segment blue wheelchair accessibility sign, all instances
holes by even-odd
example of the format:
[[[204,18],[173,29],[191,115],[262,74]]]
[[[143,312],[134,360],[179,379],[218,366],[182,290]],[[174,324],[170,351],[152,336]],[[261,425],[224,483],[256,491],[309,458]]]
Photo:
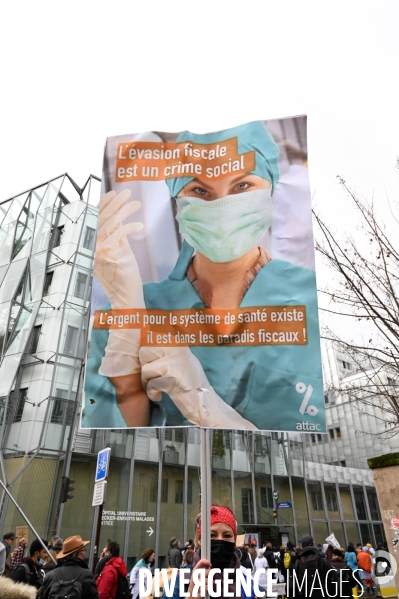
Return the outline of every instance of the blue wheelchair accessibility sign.
[[[97,465],[95,479],[95,483],[105,480],[108,474],[109,466],[110,454],[111,448],[107,448],[102,450],[98,454],[97,461]]]

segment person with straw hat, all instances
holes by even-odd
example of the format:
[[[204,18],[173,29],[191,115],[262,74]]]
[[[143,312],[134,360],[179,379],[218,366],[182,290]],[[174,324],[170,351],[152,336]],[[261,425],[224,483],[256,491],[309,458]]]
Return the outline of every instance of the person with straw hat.
[[[57,593],[64,596],[73,591],[76,595],[86,599],[99,599],[95,577],[89,569],[84,560],[86,559],[86,547],[90,541],[83,541],[79,535],[75,535],[67,538],[64,542],[61,550],[57,555],[57,561],[62,563],[46,575],[42,590],[40,595],[41,599],[48,599],[51,593],[56,595]]]

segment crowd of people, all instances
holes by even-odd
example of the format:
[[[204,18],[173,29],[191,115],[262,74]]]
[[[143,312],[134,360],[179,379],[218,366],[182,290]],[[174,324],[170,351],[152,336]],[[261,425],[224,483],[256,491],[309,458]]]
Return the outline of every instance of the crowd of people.
[[[183,549],[176,537],[171,537],[168,553],[167,579],[175,581],[171,590],[173,599],[181,598],[180,577],[181,569],[185,569],[185,591],[190,599],[193,595],[193,578],[187,579],[187,570],[204,569],[207,580],[211,568],[218,568],[221,572],[214,574],[211,584],[217,586],[223,579],[223,570],[229,568],[236,573],[230,583],[229,592],[237,599],[255,599],[255,578],[259,589],[266,597],[268,568],[275,570],[273,578],[280,586],[279,595],[319,599],[327,594],[337,596],[331,584],[341,578],[344,590],[339,596],[351,599],[354,593],[359,596],[374,594],[372,573],[375,551],[369,542],[365,545],[349,543],[346,550],[328,545],[315,545],[313,537],[309,534],[302,535],[299,547],[288,541],[286,546],[273,547],[271,543],[266,543],[263,548],[256,548],[256,544],[243,544],[237,546],[237,524],[233,513],[228,507],[213,505],[210,513],[211,549],[210,561],[201,557],[201,519],[199,514],[196,521],[196,536],[185,543]],[[17,546],[13,547],[16,540],[14,533],[6,533],[0,543],[0,599],[51,599],[58,596],[91,599],[142,599],[139,582],[141,569],[154,569],[155,553],[152,548],[145,549],[140,559],[129,572],[124,561],[120,556],[120,545],[115,541],[109,539],[100,555],[93,575],[87,564],[86,547],[89,543],[76,535],[64,540],[54,535],[49,542],[37,539],[32,542],[26,556],[27,542],[25,538],[19,539]],[[167,599],[162,576],[159,587],[152,586],[150,599]],[[239,570],[242,574],[246,583],[241,585],[241,592],[237,596],[236,585]],[[309,575],[303,589],[293,589],[294,582],[303,580],[306,571]],[[311,584],[316,572],[323,590]],[[376,549],[387,549],[379,543]],[[225,597],[222,589],[219,597]],[[173,578],[174,569],[178,571]]]

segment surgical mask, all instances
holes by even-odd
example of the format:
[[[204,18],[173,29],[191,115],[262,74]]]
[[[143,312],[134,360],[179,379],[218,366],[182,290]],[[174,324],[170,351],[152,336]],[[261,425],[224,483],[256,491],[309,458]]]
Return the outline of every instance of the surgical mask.
[[[230,565],[234,552],[235,547],[235,543],[233,542],[222,540],[211,540],[211,552],[210,561],[213,568],[218,568],[222,570]]]
[[[40,558],[36,561],[37,566],[41,567],[42,566],[44,565],[44,560]]]
[[[187,242],[199,252],[214,262],[221,263],[237,259],[258,244],[273,221],[273,203],[271,199],[271,189],[258,189],[258,190],[229,195],[212,201],[208,201],[192,197],[180,197],[176,198],[178,210],[176,218],[179,223],[180,232]]]

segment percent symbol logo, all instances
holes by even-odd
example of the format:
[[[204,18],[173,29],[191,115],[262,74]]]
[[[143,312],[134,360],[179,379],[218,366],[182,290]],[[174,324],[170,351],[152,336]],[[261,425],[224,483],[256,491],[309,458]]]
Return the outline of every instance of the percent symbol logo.
[[[304,394],[304,396],[299,409],[299,413],[303,415],[305,413],[311,416],[316,416],[319,411],[317,407],[313,405],[309,405],[310,400],[313,392],[313,388],[312,385],[305,386],[307,385],[302,382],[298,382],[295,387],[296,391],[300,394]]]

